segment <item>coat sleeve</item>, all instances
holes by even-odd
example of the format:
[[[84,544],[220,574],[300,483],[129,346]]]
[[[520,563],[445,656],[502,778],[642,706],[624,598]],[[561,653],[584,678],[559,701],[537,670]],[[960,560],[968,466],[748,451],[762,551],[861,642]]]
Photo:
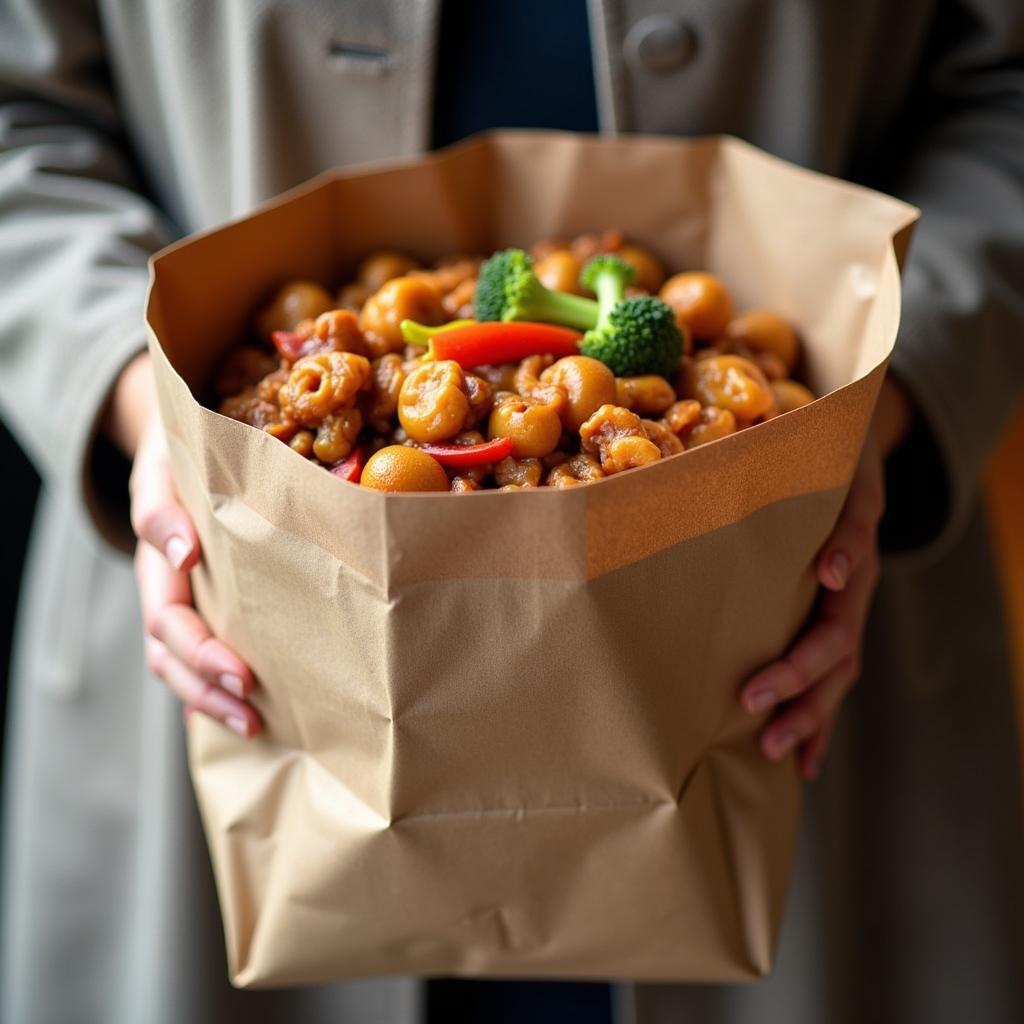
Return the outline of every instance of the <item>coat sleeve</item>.
[[[105,66],[101,32],[93,5],[69,0],[5,4],[0,13],[0,414],[38,469],[46,486],[73,489],[82,497],[101,532],[120,543],[126,539],[126,472],[111,448],[97,432],[97,424],[118,371],[144,345],[143,304],[148,278],[146,260],[168,234],[153,206],[143,198],[119,130]]]
[[[892,371],[913,397],[920,415],[920,426],[890,463],[888,508],[882,531],[883,547],[906,554],[911,565],[939,558],[959,537],[977,499],[982,469],[1024,390],[1024,5],[1018,0],[971,0],[941,5],[934,29],[933,44],[912,109],[913,141],[905,147],[906,158],[886,187],[923,210],[905,269],[901,334],[891,362]]]

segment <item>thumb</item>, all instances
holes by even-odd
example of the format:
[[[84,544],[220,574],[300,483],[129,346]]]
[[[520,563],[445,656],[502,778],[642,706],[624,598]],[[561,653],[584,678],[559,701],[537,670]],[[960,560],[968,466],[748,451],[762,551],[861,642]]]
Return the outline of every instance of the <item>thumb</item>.
[[[174,488],[166,442],[159,419],[154,415],[140,440],[130,479],[131,509],[131,524],[137,536],[162,552],[174,569],[187,571],[197,563],[200,553],[198,537],[190,518],[179,502]]]

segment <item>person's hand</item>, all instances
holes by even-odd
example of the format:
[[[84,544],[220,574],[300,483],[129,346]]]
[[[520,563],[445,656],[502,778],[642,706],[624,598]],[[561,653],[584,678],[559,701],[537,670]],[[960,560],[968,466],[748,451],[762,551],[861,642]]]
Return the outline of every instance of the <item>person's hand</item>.
[[[214,637],[194,608],[188,572],[199,562],[201,552],[195,528],[174,492],[165,435],[156,408],[155,391],[148,356],[142,355],[128,365],[119,378],[104,425],[110,437],[134,458],[130,482],[132,526],[138,538],[135,566],[145,628],[146,657],[149,668],[183,703],[186,715],[194,710],[208,715],[246,738],[259,731],[263,725],[256,711],[245,699],[255,685],[252,672],[238,655]]]
[[[863,633],[879,574],[877,528],[884,509],[884,460],[906,432],[911,416],[909,400],[900,387],[888,379],[884,384],[873,423],[845,503],[834,530],[819,553],[815,567],[822,590],[813,620],[781,659],[761,669],[743,687],[740,698],[744,708],[753,715],[776,709],[760,738],[764,755],[776,761],[797,747],[800,772],[807,779],[816,779],[828,748],[841,703],[860,674]]]

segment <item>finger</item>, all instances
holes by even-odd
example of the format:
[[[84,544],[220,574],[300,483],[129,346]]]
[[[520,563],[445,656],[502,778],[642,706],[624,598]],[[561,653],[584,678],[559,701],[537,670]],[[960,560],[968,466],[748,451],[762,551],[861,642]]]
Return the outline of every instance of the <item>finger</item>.
[[[854,659],[850,658],[835,668],[828,676],[780,713],[762,733],[761,746],[765,755],[773,760],[778,760],[785,756],[794,748],[819,733],[838,710],[840,704],[856,678],[858,669]]]
[[[851,652],[859,651],[867,618],[880,573],[878,556],[874,551],[851,578],[847,587],[842,592],[827,592],[819,604],[819,622],[823,625],[833,624],[846,634]]]
[[[767,666],[752,677],[741,692],[741,703],[750,714],[761,713],[783,701],[792,699],[807,690],[851,654],[856,634],[848,626],[839,608],[835,613],[824,620],[820,617],[795,644],[784,658]],[[846,598],[845,591],[830,596],[834,598]]]
[[[254,681],[250,668],[229,647],[214,637],[199,614],[189,605],[182,603],[168,604],[151,619],[151,634],[167,646],[173,655],[206,681],[217,684],[235,696],[243,698],[253,689]]]
[[[822,764],[828,751],[837,720],[839,715],[834,712],[825,722],[821,728],[804,743],[800,749],[799,758],[799,767],[802,777],[809,782],[819,778]]]
[[[189,581],[184,573],[174,571],[151,545],[141,542],[138,547],[135,560],[142,610],[147,633],[208,682],[216,683],[235,696],[242,697],[251,692],[255,682],[251,670],[230,648],[213,638],[201,618],[191,607],[192,596]]]
[[[748,681],[741,694],[741,702],[749,713],[758,714],[783,701],[792,699],[806,691],[845,660],[859,651],[868,611],[879,574],[877,555],[873,553],[853,576],[847,588],[837,592],[827,592],[820,604],[817,621],[804,634],[784,658],[767,666]]]
[[[842,590],[867,557],[875,550],[877,529],[883,508],[882,486],[876,475],[863,466],[854,478],[849,495],[836,525],[817,558],[816,573],[822,585],[833,591]]]
[[[261,731],[262,722],[258,714],[252,706],[198,676],[170,652],[166,645],[152,638],[147,638],[146,651],[150,671],[164,682],[170,690],[186,707],[207,715],[246,739]]]
[[[175,571],[157,549],[143,541],[138,544],[135,556],[135,569],[144,623],[147,633],[152,634],[164,609],[174,604],[191,604],[192,598],[191,588],[187,575],[183,572]]]
[[[830,590],[839,591],[845,587],[851,577],[875,548],[877,522],[852,509],[849,513],[844,512],[817,559],[816,572],[819,582]]]
[[[198,538],[189,516],[179,503],[173,485],[168,458],[157,443],[146,438],[140,446],[130,480],[131,506],[131,524],[136,535],[163,553],[173,568],[188,570],[196,564],[200,554]]]

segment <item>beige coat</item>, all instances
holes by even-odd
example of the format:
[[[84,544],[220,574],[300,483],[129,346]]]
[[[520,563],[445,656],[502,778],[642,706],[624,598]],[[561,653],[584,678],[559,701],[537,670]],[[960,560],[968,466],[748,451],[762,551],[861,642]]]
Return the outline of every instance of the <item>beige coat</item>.
[[[119,368],[141,345],[146,255],[173,236],[221,221],[326,167],[421,151],[427,143],[438,0],[262,0],[174,3],[169,0],[13,0],[0,9],[0,411],[43,474],[44,488],[22,600],[6,768],[1,1019],[12,1024],[59,1021],[140,1024],[215,1021],[338,1021],[409,1023],[418,1019],[422,987],[414,980],[371,981],[297,993],[234,993],[227,985],[215,899],[184,766],[180,708],[144,673],[137,603],[128,560],[96,534],[124,539],[124,468],[94,433],[98,411]],[[813,795],[776,976],[761,985],[729,990],[621,986],[622,1021],[999,1022],[1024,1019],[1021,992],[1024,857],[1006,652],[986,539],[975,505],[977,473],[1024,381],[1024,25],[1019,0],[817,0],[609,0],[590,4],[602,129],[674,133],[732,132],[793,161],[881,186],[924,208],[905,283],[905,324],[893,367],[914,394],[927,427],[893,467],[888,539],[908,550],[892,560],[878,599],[861,688],[846,710],[837,751]]]

